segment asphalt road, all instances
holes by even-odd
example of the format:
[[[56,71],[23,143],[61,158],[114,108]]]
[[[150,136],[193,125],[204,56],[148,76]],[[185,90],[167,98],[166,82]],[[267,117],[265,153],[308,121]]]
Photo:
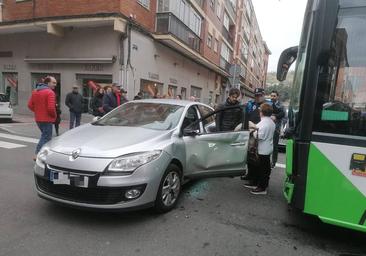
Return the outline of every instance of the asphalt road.
[[[252,196],[238,178],[220,178],[202,180],[190,183],[185,186],[183,194],[176,209],[164,215],[158,215],[150,210],[126,213],[99,213],[83,211],[60,207],[37,197],[34,189],[32,157],[35,143],[1,137],[5,132],[0,131],[0,255],[89,255],[146,255],[151,256],[172,255],[221,255],[225,256],[236,255],[366,255],[365,234],[351,231],[323,224],[315,218],[301,214],[289,209],[282,195],[283,169],[277,168],[272,173],[268,196]],[[14,149],[4,148],[13,144]]]

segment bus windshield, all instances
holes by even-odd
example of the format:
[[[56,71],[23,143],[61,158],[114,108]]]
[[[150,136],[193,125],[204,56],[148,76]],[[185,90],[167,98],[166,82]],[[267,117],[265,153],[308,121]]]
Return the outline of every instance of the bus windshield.
[[[323,72],[319,77],[319,82],[318,86],[314,117],[314,125],[313,130],[319,132],[351,135],[360,136],[366,136],[366,52],[365,48],[366,44],[366,7],[359,7],[355,8],[340,8],[338,16],[338,23],[333,36],[330,52],[330,56],[327,67],[322,67]]]

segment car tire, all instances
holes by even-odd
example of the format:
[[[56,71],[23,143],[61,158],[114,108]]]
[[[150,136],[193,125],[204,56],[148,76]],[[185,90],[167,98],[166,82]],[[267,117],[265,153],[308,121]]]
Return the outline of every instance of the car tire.
[[[155,203],[155,211],[159,213],[163,213],[167,212],[171,210],[176,206],[181,192],[182,184],[182,177],[180,168],[174,164],[170,164],[167,168],[161,180],[160,184]]]

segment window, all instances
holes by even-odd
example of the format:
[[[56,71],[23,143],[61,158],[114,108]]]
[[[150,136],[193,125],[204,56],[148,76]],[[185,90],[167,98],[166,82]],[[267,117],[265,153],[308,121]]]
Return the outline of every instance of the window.
[[[230,62],[230,50],[228,46],[224,43],[222,43],[221,46],[221,57],[222,57],[228,62]]]
[[[218,1],[217,5],[216,14],[219,20],[221,19],[221,5]]]
[[[0,93],[4,93],[6,97],[13,106],[18,105],[18,73],[3,73],[2,76],[3,80],[1,85],[0,83]]]
[[[201,99],[201,93],[202,89],[198,87],[192,86],[191,87],[191,97],[194,97],[196,101],[200,101]]]
[[[331,52],[333,53],[330,57],[328,63],[330,64],[322,66],[319,76],[314,119],[314,131],[360,136],[366,136],[366,53],[362,48],[366,40],[366,34],[360,33],[366,26],[366,18],[364,15],[366,8],[352,8],[348,9],[340,10],[337,27],[333,39]]]
[[[184,129],[191,125],[191,124],[195,123],[195,126],[193,127],[188,127],[195,130],[199,130],[199,122],[195,122],[200,118],[198,118],[198,114],[195,106],[191,106],[187,111],[184,119],[182,125],[182,129]]]
[[[230,25],[229,21],[229,17],[225,11],[224,14],[223,24],[227,31],[229,31],[229,27]]]
[[[198,104],[198,108],[201,115],[201,118],[203,118],[203,125],[206,131],[207,131],[208,125],[212,124],[215,120],[215,116],[213,115],[209,117],[206,118],[206,116],[207,116],[213,112],[213,110],[205,106],[199,105]]]
[[[169,12],[170,10],[170,2],[172,1],[168,0],[159,0],[158,3],[158,12]]]
[[[137,0],[138,2],[139,3],[144,7],[148,9],[150,8],[150,0]]]
[[[218,47],[219,41],[216,39],[215,38],[214,45],[214,52],[218,53],[216,52],[218,52]]]
[[[81,89],[80,90],[81,95],[82,93],[83,99],[83,112],[86,113],[92,113],[92,100],[94,96],[94,92],[91,86],[90,87],[91,83],[104,88],[106,86],[110,86],[112,83],[112,76],[110,75],[97,75],[89,74],[91,75],[85,74],[77,74],[76,77],[77,85],[79,85]],[[59,81],[56,76],[57,81],[59,82]]]
[[[207,46],[210,48],[212,48],[212,35],[208,34],[207,41]]]

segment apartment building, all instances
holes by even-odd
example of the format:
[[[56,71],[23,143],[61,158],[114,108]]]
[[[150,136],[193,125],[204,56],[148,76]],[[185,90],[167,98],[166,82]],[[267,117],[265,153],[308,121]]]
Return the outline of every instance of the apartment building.
[[[209,104],[218,103],[225,99],[230,87],[237,86],[247,95],[257,86],[263,86],[269,50],[265,47],[261,38],[257,23],[248,16],[250,27],[250,40],[248,44],[248,60],[242,62],[240,57],[242,36],[238,35],[243,11],[243,0],[95,0],[62,1],[49,0],[0,0],[0,91],[9,93],[18,113],[29,113],[25,104],[36,83],[45,75],[54,75],[59,82],[57,89],[58,98],[62,103],[73,85],[77,84],[81,87],[84,100],[84,112],[90,112],[90,102],[95,85],[105,86],[115,82],[121,84],[128,92],[128,98],[132,99],[139,91],[143,91],[145,97],[152,97],[152,93],[162,96],[167,95],[174,97],[178,94],[187,99],[193,96],[199,101]],[[245,71],[236,76],[238,66]],[[65,106],[61,104],[63,113],[67,113]],[[253,45],[258,45],[254,51]]]

